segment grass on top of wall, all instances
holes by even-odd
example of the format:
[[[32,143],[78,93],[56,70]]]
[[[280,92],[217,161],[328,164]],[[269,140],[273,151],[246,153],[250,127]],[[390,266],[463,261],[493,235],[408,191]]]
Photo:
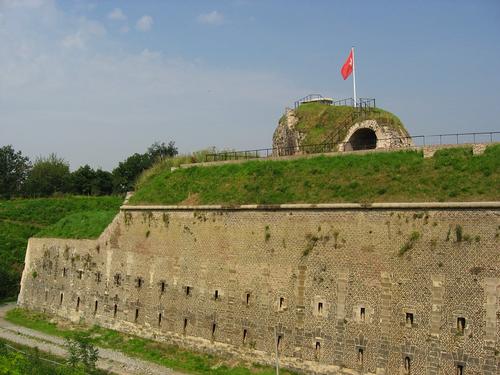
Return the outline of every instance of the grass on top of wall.
[[[74,213],[63,218],[56,223],[42,230],[36,234],[36,237],[62,238],[83,239],[91,239],[98,238],[103,231],[111,222],[117,213],[117,210],[105,211],[97,210],[95,211],[86,211]]]
[[[51,316],[45,314],[17,308],[7,312],[6,321],[52,335],[62,337],[67,337],[77,330],[90,332],[93,344],[100,347],[118,350],[129,356],[135,357],[190,374],[235,375],[273,375],[276,371],[271,368],[249,363],[241,363],[232,358],[224,358],[186,350],[174,345],[165,344],[112,330],[96,326],[90,327],[83,325],[71,324],[65,321],[60,325],[54,321]],[[284,375],[290,375],[295,373],[285,370],[279,372]]]
[[[130,204],[183,204],[187,205],[206,204],[282,204],[286,203],[391,202],[458,201],[498,201],[500,197],[500,145],[494,145],[487,148],[484,154],[473,156],[471,148],[440,149],[432,158],[424,159],[421,152],[411,151],[343,155],[332,157],[323,156],[279,161],[253,161],[237,164],[179,169],[172,172],[168,169],[159,170],[140,185],[137,192],[130,200]]]

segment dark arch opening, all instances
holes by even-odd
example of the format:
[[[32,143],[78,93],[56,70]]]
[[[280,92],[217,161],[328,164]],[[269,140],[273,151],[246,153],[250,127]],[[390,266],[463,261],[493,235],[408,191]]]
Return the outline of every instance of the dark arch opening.
[[[377,145],[377,138],[375,132],[371,129],[367,128],[357,129],[350,138],[345,148],[347,150],[360,150],[375,149]]]

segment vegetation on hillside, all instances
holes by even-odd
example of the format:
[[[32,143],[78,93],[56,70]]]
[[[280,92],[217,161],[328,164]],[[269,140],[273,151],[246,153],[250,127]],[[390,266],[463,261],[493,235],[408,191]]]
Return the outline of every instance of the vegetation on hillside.
[[[174,142],[164,143],[154,142],[144,154],[136,153],[128,157],[117,166],[112,172],[104,171],[100,168],[94,169],[87,165],[82,166],[71,173],[68,162],[53,153],[46,157],[38,157],[33,163],[19,151],[14,150],[11,145],[0,147],[0,198],[8,199],[12,197],[47,197],[64,194],[87,195],[107,195],[127,192],[131,190],[138,176],[145,170],[149,168],[157,161],[177,155],[177,149]]]
[[[352,154],[333,157],[322,156],[280,161],[249,161],[244,163],[205,167],[194,167],[172,171],[158,168],[143,181],[130,201],[131,204],[260,204],[307,203],[362,202],[475,201],[500,200],[500,145],[489,146],[483,155],[473,156],[471,148],[444,149],[437,152],[433,158],[424,159],[421,152],[406,151],[358,155]]]
[[[65,363],[65,359],[49,354],[40,352],[39,350],[24,346],[0,339],[0,374],[17,375],[24,375],[28,374],[37,375],[84,375],[93,374],[98,375],[103,374],[107,374],[107,372],[94,369],[90,371],[82,366],[77,362],[75,366]]]
[[[68,328],[69,322],[59,325],[53,321],[50,316],[21,309],[14,309],[7,313],[7,321],[49,334],[64,337],[80,332],[89,334],[91,343],[97,346],[121,351],[125,354],[162,365],[183,372],[202,375],[206,374],[217,375],[271,375],[275,373],[274,369],[258,365],[246,363],[239,363],[233,358],[225,358],[189,351],[174,345],[165,344],[103,328],[97,326],[89,327],[82,325],[72,325]],[[286,369],[279,372],[284,375],[294,374]]]
[[[111,221],[118,211],[123,198],[118,196],[110,196],[108,197],[73,197],[5,200],[0,200],[0,300],[7,297],[14,296],[17,292],[20,276],[24,266],[24,259],[28,238],[35,236],[75,238],[96,238]]]
[[[352,126],[354,122],[371,119],[375,120],[381,125],[387,125],[400,130],[407,135],[407,133],[400,119],[392,113],[375,107],[370,113],[361,116],[357,116],[354,108],[350,106],[334,106],[318,103],[306,103],[299,106],[295,111],[298,121],[296,129],[305,134],[305,139],[303,143],[306,145],[319,144],[326,142],[331,142],[331,137],[337,135],[340,141],[347,135],[348,127]]]

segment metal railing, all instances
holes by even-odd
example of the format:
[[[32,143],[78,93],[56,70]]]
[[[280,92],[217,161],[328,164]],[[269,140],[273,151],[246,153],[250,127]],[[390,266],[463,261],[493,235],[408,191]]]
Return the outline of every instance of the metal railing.
[[[295,101],[294,103],[294,107],[295,109],[301,104],[304,102],[308,102],[313,100],[317,100],[326,99],[320,94],[310,94],[306,96]]]
[[[376,102],[374,98],[358,98],[356,101],[352,98],[347,98],[343,99],[337,100],[329,104],[333,106],[346,106],[355,107],[361,110],[370,110],[376,107]],[[297,109],[302,103],[317,100],[319,101],[323,99],[325,100],[329,99],[324,97],[320,94],[311,94],[299,99],[294,102],[294,108]]]
[[[364,144],[349,142],[324,142],[326,143],[299,145],[301,146],[283,146],[240,151],[224,151],[217,153],[208,154],[204,157],[206,162],[234,160],[266,158],[274,156],[284,156],[302,154],[313,154],[331,152],[342,150],[348,150],[359,151],[375,144],[374,143]],[[453,133],[432,135],[423,135],[403,137],[395,137],[375,140],[377,144],[382,142],[388,144],[392,147],[402,149],[415,146],[466,144],[487,143],[500,142],[500,131],[494,132]]]

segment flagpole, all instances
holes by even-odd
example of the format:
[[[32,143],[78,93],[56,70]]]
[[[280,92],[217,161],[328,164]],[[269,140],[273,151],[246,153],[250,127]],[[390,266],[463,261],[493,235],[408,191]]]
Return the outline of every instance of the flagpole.
[[[353,68],[353,83],[354,101],[354,107],[358,106],[357,105],[356,90],[355,67],[355,62],[354,51],[354,47],[352,47],[352,54],[353,62],[352,60]]]

